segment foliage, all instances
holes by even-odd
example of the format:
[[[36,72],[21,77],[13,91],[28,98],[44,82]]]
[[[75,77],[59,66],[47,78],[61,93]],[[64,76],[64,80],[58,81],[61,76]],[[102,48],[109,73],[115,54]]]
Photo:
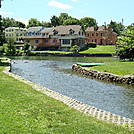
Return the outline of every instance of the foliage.
[[[23,50],[29,50],[30,45],[27,41],[24,45]]]
[[[51,20],[52,27],[53,25],[55,27],[60,25],[60,21],[58,17],[54,15],[53,15],[50,20]]]
[[[65,21],[71,17],[66,13],[60,13],[59,19],[60,21],[60,25],[64,24]]]
[[[70,50],[70,51],[74,53],[78,53],[79,51],[79,46],[75,45],[71,47]]]
[[[7,38],[7,44],[5,48],[5,51],[7,55],[15,55],[16,53],[15,40],[14,38]]]
[[[128,59],[133,60],[134,58],[134,25],[130,25],[132,26],[128,26],[127,29],[122,32],[121,36],[118,37],[118,39],[117,44],[118,42],[120,49],[119,47],[116,51],[117,56],[119,56],[121,60]]]
[[[15,21],[15,19],[7,17],[8,18],[3,18],[2,21],[4,29],[5,28],[10,27],[14,27],[25,28],[25,24],[19,21]]]
[[[79,25],[80,23],[78,19],[71,17],[70,18],[64,21],[63,25]]]
[[[96,43],[94,42],[88,42],[87,45],[89,47],[93,47],[93,48],[97,47]]]
[[[121,31],[123,31],[125,27],[122,23],[119,23],[111,21],[109,25],[111,29],[112,27],[113,31],[119,35],[121,34]]]
[[[31,18],[28,23],[27,28],[35,26],[42,26],[42,23],[35,18]]]
[[[90,26],[90,27],[93,26],[97,26],[97,23],[95,19],[90,17],[85,17],[81,19],[80,20],[81,25],[83,25],[84,29],[85,29]]]
[[[3,29],[3,27],[2,18],[0,14],[0,46],[2,46],[4,42]]]

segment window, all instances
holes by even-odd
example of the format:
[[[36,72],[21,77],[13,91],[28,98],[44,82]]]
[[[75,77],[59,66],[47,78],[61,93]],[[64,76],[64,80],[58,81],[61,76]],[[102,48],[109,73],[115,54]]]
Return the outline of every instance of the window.
[[[101,33],[101,38],[103,35],[103,33]]]
[[[70,44],[70,40],[68,39],[64,39],[63,42],[63,44]]]
[[[57,40],[53,40],[53,43],[57,43]]]
[[[98,36],[98,33],[96,33],[96,36]]]
[[[71,35],[73,35],[75,31],[74,32],[71,28],[69,31],[70,36]]]
[[[48,43],[48,40],[45,40],[45,43]]]
[[[90,36],[89,32],[88,35],[89,36]]]
[[[39,40],[35,40],[35,43],[39,43]]]
[[[94,36],[94,33],[92,33],[92,36]]]

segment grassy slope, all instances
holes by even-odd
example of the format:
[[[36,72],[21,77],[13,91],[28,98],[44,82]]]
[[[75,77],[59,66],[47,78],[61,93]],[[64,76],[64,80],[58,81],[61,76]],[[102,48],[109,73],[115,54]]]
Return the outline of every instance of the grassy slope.
[[[90,48],[87,50],[79,52],[81,53],[115,53],[115,46],[98,46],[95,48]]]
[[[8,76],[1,72],[2,71],[4,67],[0,66],[0,99],[1,97],[0,106],[0,133],[17,134],[27,134],[25,133],[32,134],[42,133],[45,134],[99,134],[132,134],[133,132],[126,129],[103,122],[91,117],[88,117],[72,109],[60,102],[49,97],[34,90],[29,86],[16,80],[9,76]]]
[[[105,63],[105,65],[103,66],[98,66],[90,67],[90,69],[97,70],[103,72],[107,72],[119,75],[120,75],[124,76],[122,75],[134,74],[134,62],[108,62],[110,63]]]

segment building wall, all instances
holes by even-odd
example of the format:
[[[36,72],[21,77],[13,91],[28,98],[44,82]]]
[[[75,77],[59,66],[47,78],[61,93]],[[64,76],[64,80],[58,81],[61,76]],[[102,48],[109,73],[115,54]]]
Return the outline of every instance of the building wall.
[[[5,38],[7,38],[11,37],[15,39],[15,41],[19,41],[23,40],[24,37],[26,32],[26,29],[14,27],[8,27],[10,28],[6,28],[5,31]]]
[[[97,45],[115,45],[117,40],[117,34],[113,32],[111,28],[109,28],[105,31],[86,31],[86,33],[85,37],[87,37],[88,38],[86,42],[86,43],[91,42],[96,42]]]

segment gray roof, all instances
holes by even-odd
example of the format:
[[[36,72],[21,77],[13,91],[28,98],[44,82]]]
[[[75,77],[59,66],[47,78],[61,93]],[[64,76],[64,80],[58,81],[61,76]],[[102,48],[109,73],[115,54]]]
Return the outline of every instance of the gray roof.
[[[40,26],[35,26],[37,27],[29,27],[27,31],[28,32],[38,32],[44,27]]]
[[[48,33],[53,29],[51,28],[45,28],[40,32],[43,33]]]
[[[108,27],[107,25],[105,30],[105,26],[98,26],[97,32],[98,31],[104,31],[108,29]],[[94,27],[89,27],[84,31],[95,31]]]
[[[79,25],[66,25],[64,26],[63,25],[59,26],[53,27],[50,33],[50,35],[53,35],[53,32],[54,30],[58,32],[58,35],[62,35],[65,34],[65,35],[69,34],[69,30],[73,30],[75,32],[72,34],[78,34],[81,28],[81,26]]]

